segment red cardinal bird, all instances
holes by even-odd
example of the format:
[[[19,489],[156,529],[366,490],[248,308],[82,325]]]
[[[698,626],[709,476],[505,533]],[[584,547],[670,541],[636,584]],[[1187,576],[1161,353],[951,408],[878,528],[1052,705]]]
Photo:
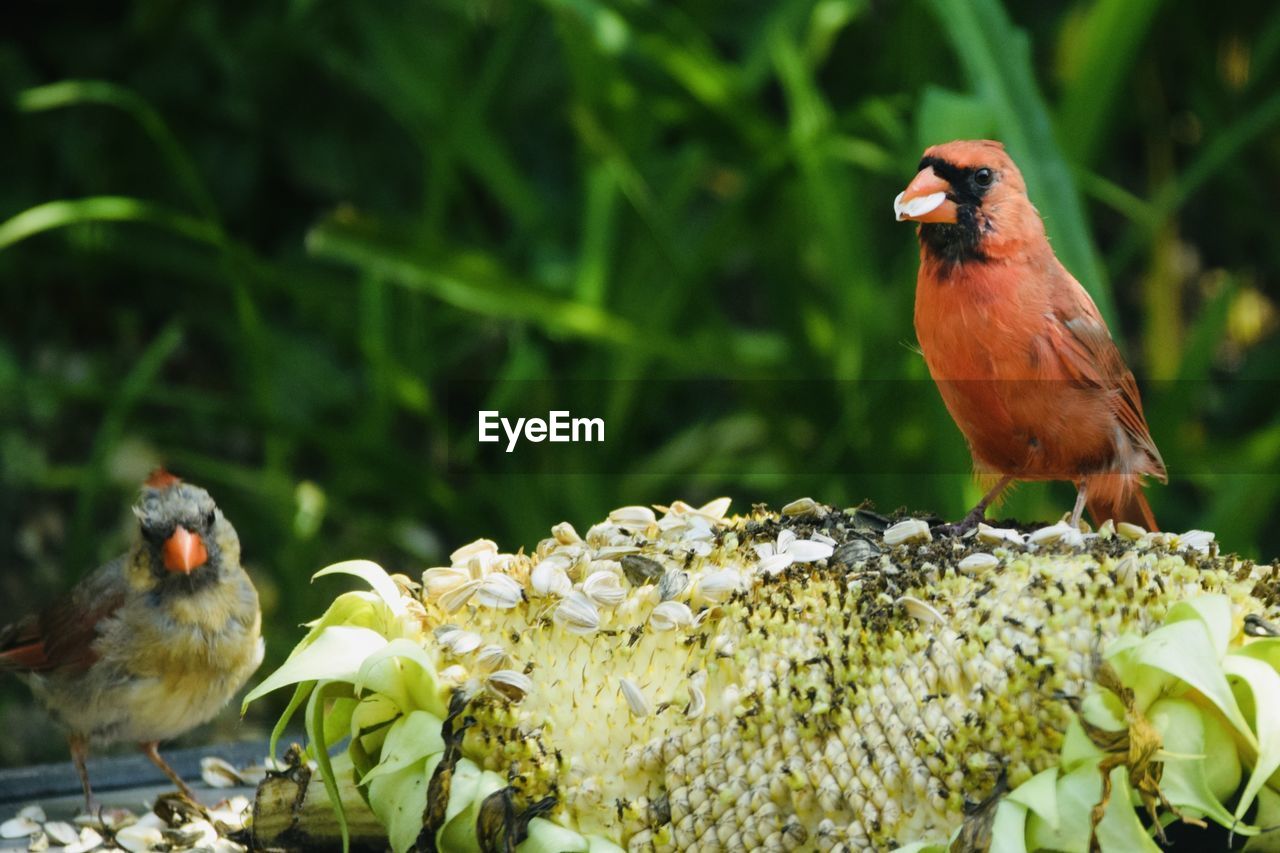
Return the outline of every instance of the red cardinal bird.
[[[46,610],[0,630],[0,668],[23,673],[37,698],[69,732],[70,749],[84,790],[87,811],[92,812],[91,790],[85,762],[90,744],[132,740],[190,798],[191,791],[157,752],[158,742],[180,734],[212,718],[253,673],[263,657],[258,594],[241,566],[238,535],[206,491],[159,470],[145,483],[134,509],[140,527],[128,553],[90,573],[63,599]]]
[[[1056,257],[1046,237],[1041,217],[1028,199],[1022,175],[998,141],[955,141],[926,149],[917,175],[893,203],[897,219],[917,221],[921,257],[915,303],[915,325],[920,347],[949,412],[967,439],[978,473],[999,480],[956,529],[969,529],[984,517],[987,506],[1014,480],[1071,480],[1079,489],[1071,523],[1077,525],[1085,505],[1097,523],[1109,518],[1157,527],[1141,488],[1144,474],[1166,481],[1165,465],[1150,435],[1135,382],[1091,297]]]

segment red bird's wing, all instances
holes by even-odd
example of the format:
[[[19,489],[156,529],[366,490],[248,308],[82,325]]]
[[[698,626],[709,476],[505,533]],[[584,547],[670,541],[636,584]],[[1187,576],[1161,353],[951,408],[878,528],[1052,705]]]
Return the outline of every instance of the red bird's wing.
[[[125,600],[124,588],[120,580],[120,560],[99,569],[78,585],[69,597],[52,605],[37,615],[29,616],[0,631],[0,669],[36,672],[67,669],[77,671],[84,671],[98,659],[94,647],[99,623],[117,610]]]
[[[1106,392],[1116,419],[1135,446],[1147,455],[1154,465],[1150,473],[1164,481],[1165,477],[1164,463],[1150,435],[1135,378],[1125,363],[1093,301],[1078,283],[1063,269],[1064,285],[1055,288],[1048,341],[1071,381]]]

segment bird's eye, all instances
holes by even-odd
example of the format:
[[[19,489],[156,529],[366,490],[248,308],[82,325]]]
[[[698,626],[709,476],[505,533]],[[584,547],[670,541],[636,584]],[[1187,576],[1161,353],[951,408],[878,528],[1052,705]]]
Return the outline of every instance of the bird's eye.
[[[994,176],[992,170],[988,168],[980,168],[974,174],[974,180],[977,185],[983,187],[991,186]]]
[[[207,513],[204,520],[206,528],[211,529],[214,525],[216,520],[214,511],[210,509]]]

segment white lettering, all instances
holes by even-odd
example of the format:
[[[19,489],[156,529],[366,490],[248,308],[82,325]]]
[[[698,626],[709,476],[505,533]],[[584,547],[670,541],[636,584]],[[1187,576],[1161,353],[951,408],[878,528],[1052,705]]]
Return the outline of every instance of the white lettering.
[[[478,441],[484,443],[489,443],[498,442],[499,438],[496,434],[492,434],[491,430],[495,429],[498,425],[493,419],[499,417],[499,412],[492,410],[478,412]]]
[[[568,410],[551,410],[546,419],[536,417],[509,419],[501,416],[501,412],[494,410],[483,410],[478,412],[477,440],[482,443],[497,443],[503,440],[498,431],[499,426],[506,439],[505,453],[513,452],[522,439],[536,443],[547,441],[558,443],[586,443],[605,442],[605,424],[603,418],[574,418]]]
[[[518,442],[521,429],[525,422],[524,418],[518,418],[513,429],[507,418],[500,418],[501,422],[508,438],[507,453],[511,453]]]
[[[573,443],[584,442],[605,442],[605,427],[603,418],[574,418],[572,424],[572,439]],[[580,439],[579,434],[580,427],[584,434]],[[593,438],[593,429],[595,434]]]

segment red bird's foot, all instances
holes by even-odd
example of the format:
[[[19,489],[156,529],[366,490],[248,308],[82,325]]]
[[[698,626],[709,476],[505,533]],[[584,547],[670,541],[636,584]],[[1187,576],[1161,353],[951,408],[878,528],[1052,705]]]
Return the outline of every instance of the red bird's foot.
[[[69,744],[73,762],[80,780],[85,799],[85,814],[92,815],[96,812],[97,808],[93,798],[87,770],[88,743],[87,738],[74,734],[69,737]]]

